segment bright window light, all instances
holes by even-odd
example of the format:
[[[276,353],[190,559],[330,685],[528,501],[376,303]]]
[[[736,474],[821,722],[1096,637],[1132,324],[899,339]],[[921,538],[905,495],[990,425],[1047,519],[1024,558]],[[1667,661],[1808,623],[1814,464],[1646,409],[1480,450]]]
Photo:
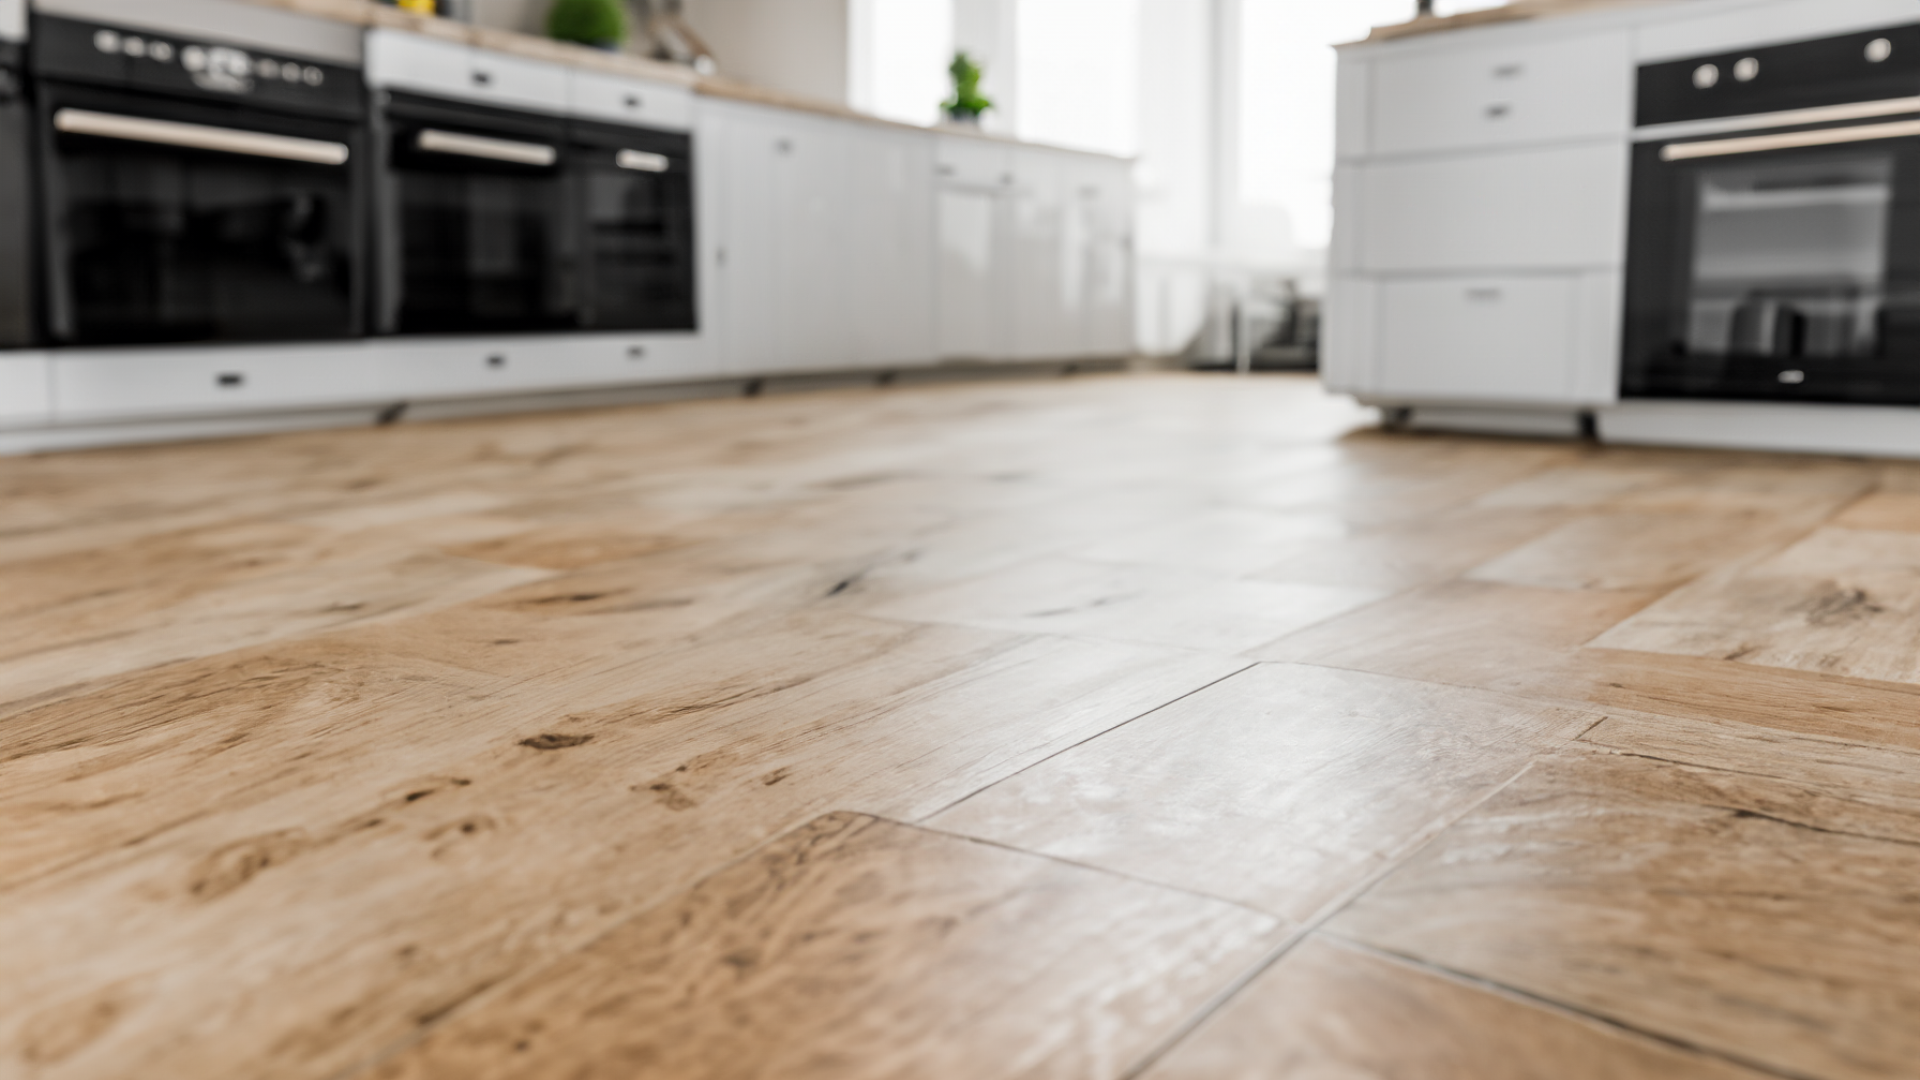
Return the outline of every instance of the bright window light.
[[[1135,155],[1139,144],[1140,17],[1138,0],[1020,0],[1017,11],[1018,85],[1017,135],[1028,140],[1122,155]]]

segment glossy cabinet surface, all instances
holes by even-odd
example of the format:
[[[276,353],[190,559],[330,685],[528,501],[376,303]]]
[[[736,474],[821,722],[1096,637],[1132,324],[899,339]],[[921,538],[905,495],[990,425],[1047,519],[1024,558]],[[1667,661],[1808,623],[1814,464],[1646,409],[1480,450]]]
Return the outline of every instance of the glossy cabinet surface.
[[[1375,63],[1371,86],[1374,154],[1395,154],[1624,134],[1631,125],[1632,58],[1628,32],[1621,30],[1551,40],[1510,42],[1488,47],[1446,48]]]

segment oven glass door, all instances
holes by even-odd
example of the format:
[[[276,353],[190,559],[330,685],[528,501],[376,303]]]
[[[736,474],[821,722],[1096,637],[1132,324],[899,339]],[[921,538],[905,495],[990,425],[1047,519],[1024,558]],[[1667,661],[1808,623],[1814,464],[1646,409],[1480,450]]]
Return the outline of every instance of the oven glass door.
[[[93,344],[330,339],[359,334],[361,235],[355,176],[358,129],[349,124],[80,88],[48,87],[43,96],[42,118],[49,331],[60,344]]]
[[[587,327],[612,330],[691,330],[696,328],[694,220],[690,141],[686,135],[576,123],[573,133],[572,158],[577,179],[585,252],[585,299],[581,322]]]
[[[391,245],[381,329],[402,333],[455,333],[552,330],[576,327],[579,315],[577,254],[564,160],[564,126],[561,121],[432,102],[404,101],[396,94],[387,135],[389,199],[385,238]]]
[[[1920,402],[1920,188],[1920,137],[1854,138],[1858,135],[1909,130],[1896,125],[1879,126],[1641,145],[1636,152],[1623,393],[1634,396],[1695,396],[1797,400]]]

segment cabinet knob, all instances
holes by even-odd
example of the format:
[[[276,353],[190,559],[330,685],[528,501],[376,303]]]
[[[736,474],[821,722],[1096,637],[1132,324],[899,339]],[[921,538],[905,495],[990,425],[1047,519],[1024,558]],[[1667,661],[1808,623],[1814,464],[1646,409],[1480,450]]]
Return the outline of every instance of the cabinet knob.
[[[490,72],[477,70],[472,73],[472,82],[477,86],[485,87],[490,86],[493,80],[493,76]]]
[[[504,368],[507,363],[507,356],[500,354],[494,354],[486,357],[486,363],[488,367],[495,368]]]
[[[1511,114],[1511,106],[1503,103],[1496,103],[1486,107],[1485,112],[1486,117],[1491,120],[1502,120]]]
[[[234,372],[224,372],[216,375],[215,384],[222,388],[239,388],[244,386],[245,378],[244,373]]]
[[[629,94],[624,99],[624,104],[627,109],[638,109],[642,107],[643,101],[640,96]]]
[[[1466,296],[1469,301],[1484,303],[1499,302],[1503,297],[1503,291],[1496,287],[1471,287],[1466,290]]]
[[[1525,65],[1518,63],[1510,63],[1497,66],[1492,70],[1493,77],[1497,79],[1508,79],[1517,78],[1523,75],[1525,71]]]

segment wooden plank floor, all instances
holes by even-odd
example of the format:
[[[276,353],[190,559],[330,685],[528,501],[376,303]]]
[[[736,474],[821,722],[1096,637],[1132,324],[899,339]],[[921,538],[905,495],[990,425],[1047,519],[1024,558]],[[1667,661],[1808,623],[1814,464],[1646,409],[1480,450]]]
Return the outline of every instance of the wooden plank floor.
[[[1920,465],[1383,433],[1307,379],[1131,375],[715,401],[0,460],[0,1078],[1132,1078],[1919,1077],[1920,1040]]]

